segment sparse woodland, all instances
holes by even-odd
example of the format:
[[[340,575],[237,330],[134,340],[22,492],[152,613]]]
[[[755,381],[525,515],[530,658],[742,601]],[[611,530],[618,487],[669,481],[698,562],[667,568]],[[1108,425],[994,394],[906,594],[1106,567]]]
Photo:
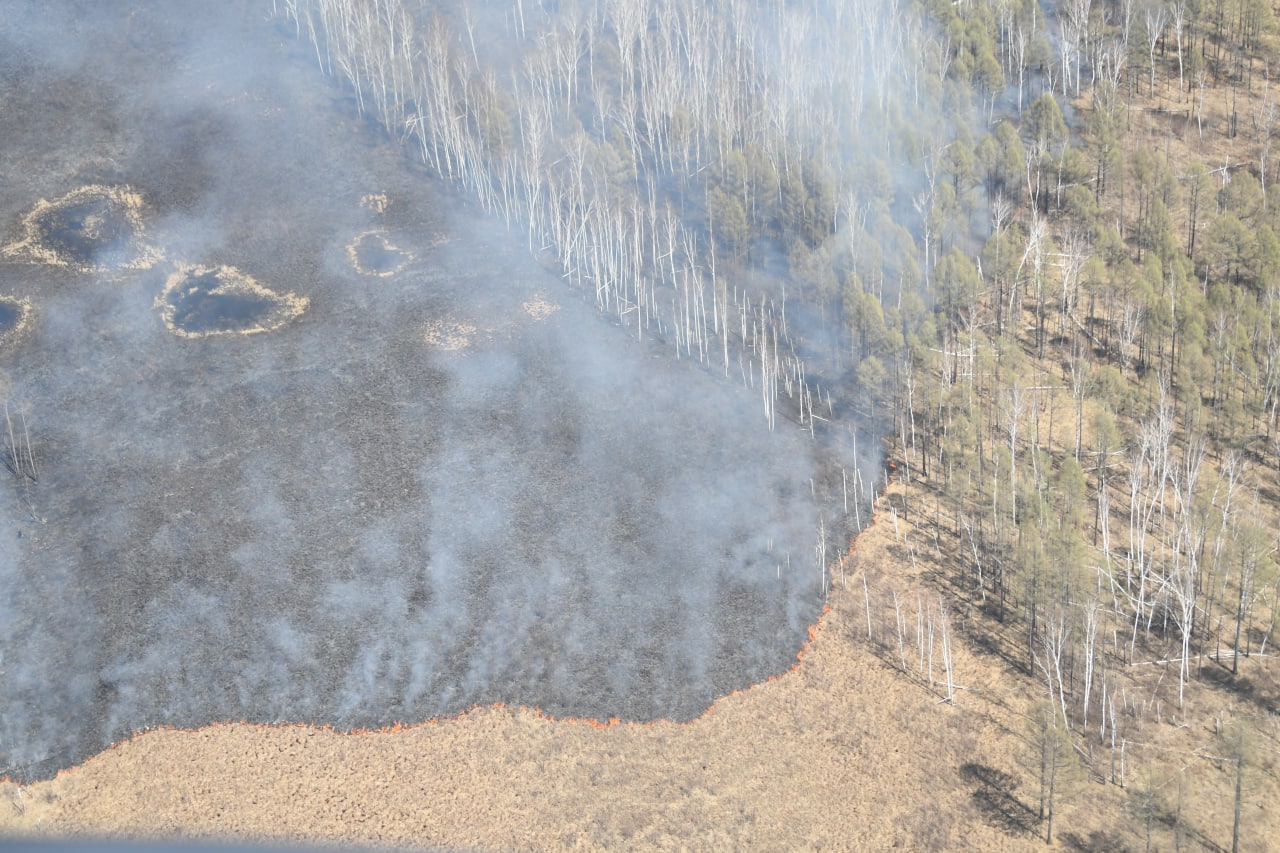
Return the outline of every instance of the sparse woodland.
[[[408,0],[277,0],[277,10],[326,72],[346,81],[360,110],[526,240],[531,250],[630,330],[755,390],[770,425],[786,419],[816,433],[852,415],[880,419],[891,459],[894,511],[931,533],[941,632],[950,642],[978,636],[1025,684],[1029,786],[1039,792],[1039,832],[1052,839],[1056,800],[1078,775],[1131,791],[1128,845],[1266,846],[1240,826],[1249,791],[1276,789],[1280,673],[1275,662],[1280,605],[1280,216],[1272,142],[1280,120],[1280,28],[1274,8],[1256,0],[1066,0],[1049,8],[1020,0],[896,0],[692,3],[626,0],[446,4]],[[1179,753],[1128,746],[1153,724],[1193,728],[1193,745]],[[907,618],[894,590],[867,591],[892,601],[897,623],[879,638],[887,656],[911,670],[902,639]],[[1192,822],[1181,808],[1210,767],[1225,793]]]

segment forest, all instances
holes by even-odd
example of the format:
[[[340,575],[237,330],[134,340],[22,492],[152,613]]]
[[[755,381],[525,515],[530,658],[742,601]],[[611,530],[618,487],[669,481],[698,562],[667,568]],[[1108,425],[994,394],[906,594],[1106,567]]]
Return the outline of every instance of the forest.
[[[1271,201],[1279,168],[1270,148],[1280,125],[1276,10],[1260,0],[963,0],[898,0],[690,3],[624,0],[450,4],[404,0],[278,0],[275,10],[325,72],[344,82],[357,110],[528,244],[528,249],[632,333],[754,390],[771,427],[829,431],[850,418],[872,419],[886,440],[884,481],[898,515],[929,531],[939,570],[929,580],[955,616],[957,637],[982,635],[1025,686],[1029,780],[1038,792],[1037,831],[1053,840],[1055,804],[1078,775],[1128,789],[1138,841],[1243,845],[1241,804],[1275,781],[1280,684],[1274,663],[1280,592],[1277,552],[1280,422],[1280,206]],[[1187,728],[1191,748],[1125,752],[1149,721]],[[904,648],[922,618],[902,611],[894,594],[894,624],[881,649],[911,671]],[[1201,825],[1182,817],[1189,784],[1223,788]]]

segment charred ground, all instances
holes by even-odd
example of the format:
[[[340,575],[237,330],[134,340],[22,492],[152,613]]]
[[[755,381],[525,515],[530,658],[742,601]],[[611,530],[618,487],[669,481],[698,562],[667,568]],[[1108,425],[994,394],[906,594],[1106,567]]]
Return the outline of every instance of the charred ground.
[[[353,116],[255,3],[157,10],[142,3],[129,15],[8,3],[0,99],[14,118],[0,132],[9,181],[0,202],[5,244],[21,244],[42,198],[60,213],[40,220],[34,241],[72,260],[60,265],[20,250],[0,261],[0,298],[31,307],[31,320],[3,350],[12,407],[25,413],[42,475],[37,485],[2,484],[0,769],[20,779],[48,776],[138,729],[243,718],[264,722],[306,720],[354,728],[429,718],[496,701],[536,705],[555,715],[691,719],[719,696],[786,668],[821,606],[821,563],[813,553],[823,519],[834,545],[847,530],[837,477],[816,469],[849,454],[786,426],[770,432],[749,392],[630,340],[457,198],[417,173],[402,153]],[[258,328],[211,299],[229,268],[272,293],[304,300],[306,309]],[[103,199],[124,192],[141,200],[133,220]],[[349,246],[364,246],[365,273],[353,266]],[[431,329],[465,330],[444,347]],[[370,193],[385,193],[385,204],[361,204]],[[81,204],[84,187],[108,188]],[[134,264],[138,244],[154,250]],[[356,242],[373,230],[383,242]]]

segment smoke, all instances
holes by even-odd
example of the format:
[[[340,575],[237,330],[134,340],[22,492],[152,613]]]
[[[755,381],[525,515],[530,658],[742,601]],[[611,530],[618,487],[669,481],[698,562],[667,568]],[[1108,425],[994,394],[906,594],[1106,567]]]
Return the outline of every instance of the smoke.
[[[773,431],[760,415],[759,393],[618,325],[532,260],[524,241],[473,210],[354,113],[262,2],[92,7],[89,15],[13,1],[0,4],[0,104],[19,104],[24,120],[0,123],[0,156],[13,179],[0,196],[4,244],[24,239],[22,220],[37,204],[94,184],[136,193],[145,203],[139,238],[158,253],[149,269],[119,263],[116,248],[78,269],[48,264],[26,255],[0,258],[0,297],[30,301],[31,318],[19,335],[0,341],[0,361],[12,380],[11,404],[26,410],[40,482],[0,481],[0,774],[43,778],[140,729],[235,719],[318,722],[354,728],[420,720],[495,701],[536,705],[557,716],[692,719],[719,696],[787,668],[821,606],[823,567],[850,530],[838,467],[872,480],[874,440],[832,430],[824,443],[782,417]],[[174,335],[155,301],[170,280],[187,268],[233,268],[272,292],[307,299],[305,310],[258,334]],[[405,252],[400,270],[374,277],[354,266],[348,247],[373,228]],[[828,553],[815,553],[820,527],[828,533]]]

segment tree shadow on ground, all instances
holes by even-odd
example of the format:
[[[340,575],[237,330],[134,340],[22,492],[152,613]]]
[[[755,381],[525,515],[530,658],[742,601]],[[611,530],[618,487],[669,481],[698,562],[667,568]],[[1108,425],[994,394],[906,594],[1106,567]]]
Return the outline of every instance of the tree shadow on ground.
[[[1255,705],[1259,709],[1273,714],[1280,713],[1280,693],[1277,689],[1274,681],[1269,682],[1264,671],[1259,673],[1262,677],[1256,680],[1239,673],[1232,673],[1230,662],[1208,658],[1198,671],[1200,680]]]
[[[1115,834],[1102,831],[1092,831],[1085,835],[1073,832],[1060,833],[1059,840],[1066,849],[1080,851],[1113,851],[1119,853],[1135,849],[1131,843]]]
[[[970,762],[960,767],[962,778],[977,785],[971,796],[979,811],[990,824],[1010,834],[1031,834],[1039,822],[1033,810],[1016,797],[1013,792],[1018,785],[1011,775],[986,765]]]
[[[1058,835],[1058,840],[1066,849],[1080,851],[1125,851],[1145,849],[1144,832],[1139,821],[1132,826],[1132,836],[1120,830],[1095,830],[1084,832],[1064,831]],[[1225,853],[1225,849],[1201,831],[1184,823],[1179,830],[1175,816],[1166,811],[1156,818],[1151,849],[1166,849],[1180,831],[1181,843],[1173,842],[1176,849],[1202,849],[1211,853]]]
[[[1031,671],[1026,662],[1025,658],[1014,653],[1009,644],[1003,640],[995,631],[987,629],[981,621],[975,620],[968,627],[964,637],[970,642],[970,647],[976,654],[998,658],[1008,667],[1023,675],[1030,675]]]
[[[1179,825],[1178,817],[1172,813],[1167,811],[1158,818],[1168,837],[1181,837],[1180,843],[1175,843],[1175,849],[1185,849],[1198,845],[1203,849],[1212,853],[1226,853],[1227,848],[1210,838],[1205,831],[1184,821]]]

